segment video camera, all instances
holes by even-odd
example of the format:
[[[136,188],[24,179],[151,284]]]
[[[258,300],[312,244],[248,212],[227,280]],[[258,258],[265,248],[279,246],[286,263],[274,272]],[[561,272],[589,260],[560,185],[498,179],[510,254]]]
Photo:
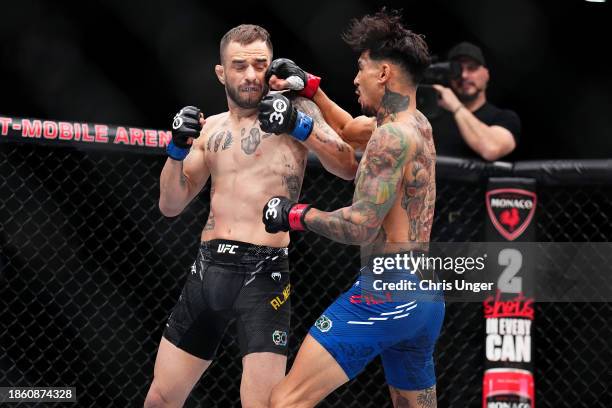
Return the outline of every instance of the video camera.
[[[438,62],[430,65],[424,72],[422,81],[419,85],[417,92],[417,107],[428,119],[432,119],[438,116],[440,112],[440,108],[437,103],[439,96],[438,92],[431,85],[438,84],[446,87],[450,87],[450,81],[461,77],[462,71],[461,64],[455,61],[448,62]]]

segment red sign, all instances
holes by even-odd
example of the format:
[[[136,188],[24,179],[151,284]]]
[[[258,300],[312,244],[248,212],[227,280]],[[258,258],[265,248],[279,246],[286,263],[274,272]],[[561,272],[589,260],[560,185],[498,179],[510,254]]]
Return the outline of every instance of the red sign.
[[[513,241],[517,238],[525,231],[532,221],[537,203],[537,197],[535,193],[526,190],[514,188],[503,188],[489,191],[486,194],[486,204],[488,214],[492,223],[496,229],[503,237],[509,241]]]

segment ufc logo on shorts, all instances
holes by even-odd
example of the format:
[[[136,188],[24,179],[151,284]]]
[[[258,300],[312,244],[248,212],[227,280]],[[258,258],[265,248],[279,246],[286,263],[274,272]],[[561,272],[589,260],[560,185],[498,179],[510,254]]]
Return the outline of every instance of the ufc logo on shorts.
[[[279,204],[280,203],[280,199],[275,197],[275,198],[270,199],[267,204],[267,209],[265,215],[266,219],[270,219],[270,217],[274,218],[274,220],[277,216],[278,212],[276,208]]]
[[[275,112],[271,113],[269,117],[270,122],[278,121],[278,125],[282,125],[284,118],[282,114],[283,113],[287,110],[287,104],[282,100],[277,99],[273,103],[273,108]]]
[[[236,254],[235,251],[238,247],[238,245],[222,244],[220,244],[219,243],[217,252],[219,253],[223,253]]]

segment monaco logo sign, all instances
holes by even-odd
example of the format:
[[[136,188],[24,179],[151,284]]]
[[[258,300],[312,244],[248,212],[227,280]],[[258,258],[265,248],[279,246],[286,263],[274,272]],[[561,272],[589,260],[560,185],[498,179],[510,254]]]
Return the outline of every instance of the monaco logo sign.
[[[504,188],[488,191],[486,194],[486,201],[487,211],[492,223],[498,232],[507,240],[512,241],[516,239],[527,229],[533,218],[537,202],[537,197],[535,193],[526,190],[514,188]]]

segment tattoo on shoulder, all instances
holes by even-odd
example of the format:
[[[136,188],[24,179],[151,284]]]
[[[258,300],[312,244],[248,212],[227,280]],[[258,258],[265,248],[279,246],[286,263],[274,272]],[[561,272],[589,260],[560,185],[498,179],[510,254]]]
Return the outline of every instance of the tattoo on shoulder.
[[[385,92],[382,99],[381,106],[378,111],[377,116],[377,121],[378,125],[382,124],[387,117],[391,117],[392,121],[397,113],[408,109],[410,98],[408,95],[404,95],[397,92],[392,91],[386,87]]]
[[[370,242],[378,236],[382,222],[395,201],[401,181],[403,167],[410,147],[409,142],[397,125],[386,125],[377,130],[363,158],[358,172],[354,196],[352,205],[330,213],[322,212],[316,213],[309,219],[308,224],[309,229],[338,242],[361,245],[366,242]]]
[[[248,155],[252,154],[255,152],[261,141],[260,132],[258,128],[250,128],[249,135],[245,136],[246,129],[242,128],[241,131],[241,146],[243,151]]]

